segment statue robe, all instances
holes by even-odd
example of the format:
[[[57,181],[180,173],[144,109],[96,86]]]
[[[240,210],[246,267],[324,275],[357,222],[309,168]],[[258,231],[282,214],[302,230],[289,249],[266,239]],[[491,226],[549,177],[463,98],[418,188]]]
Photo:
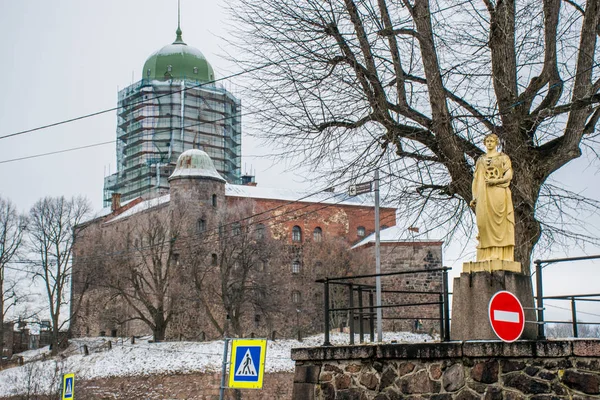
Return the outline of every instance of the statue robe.
[[[485,181],[486,173],[493,178],[500,179],[506,176],[507,172],[512,171],[511,161],[508,156],[502,153],[498,153],[492,156],[484,155],[477,160],[472,188],[473,196],[476,201],[475,209],[478,232],[477,261],[496,260],[514,261],[514,247],[515,243],[514,234],[514,210],[509,186],[510,182],[494,186],[488,186]]]

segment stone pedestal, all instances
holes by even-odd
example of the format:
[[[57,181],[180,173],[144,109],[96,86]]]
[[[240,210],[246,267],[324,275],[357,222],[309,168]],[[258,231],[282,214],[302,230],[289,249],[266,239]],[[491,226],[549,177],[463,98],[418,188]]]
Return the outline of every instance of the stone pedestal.
[[[452,307],[451,334],[451,340],[498,340],[491,326],[488,315],[488,308],[491,297],[496,293],[503,290],[513,293],[519,300],[524,308],[525,321],[536,321],[532,288],[531,278],[523,274],[507,271],[481,271],[469,273],[462,272],[460,277],[454,279]],[[537,324],[526,322],[524,330],[520,340],[537,338]]]

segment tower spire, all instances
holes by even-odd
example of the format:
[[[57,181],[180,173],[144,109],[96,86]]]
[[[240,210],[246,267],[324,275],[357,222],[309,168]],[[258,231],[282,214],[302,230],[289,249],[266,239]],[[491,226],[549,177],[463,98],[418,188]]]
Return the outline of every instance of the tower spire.
[[[178,23],[176,33],[176,39],[174,43],[181,44],[186,44],[183,42],[182,35],[182,31],[180,27],[180,0],[178,0]]]

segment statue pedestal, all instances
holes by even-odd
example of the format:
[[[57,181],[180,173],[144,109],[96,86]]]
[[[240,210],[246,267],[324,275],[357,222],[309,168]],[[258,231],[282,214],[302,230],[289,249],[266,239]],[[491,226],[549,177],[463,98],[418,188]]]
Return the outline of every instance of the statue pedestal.
[[[452,307],[451,334],[451,340],[498,340],[491,326],[488,315],[488,308],[491,297],[496,293],[503,290],[513,293],[519,300],[524,308],[525,321],[536,321],[532,288],[531,278],[520,272],[520,263],[516,263],[519,267],[519,273],[503,270],[486,270],[469,273],[464,272],[458,277],[454,279]],[[526,322],[524,330],[520,340],[531,339],[537,339],[537,324]],[[464,269],[469,264],[481,264],[479,263],[464,263]]]

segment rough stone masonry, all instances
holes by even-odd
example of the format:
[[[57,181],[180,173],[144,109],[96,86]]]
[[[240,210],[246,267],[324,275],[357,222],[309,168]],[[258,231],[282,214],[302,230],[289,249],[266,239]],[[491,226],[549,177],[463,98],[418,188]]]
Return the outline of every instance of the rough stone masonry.
[[[560,341],[524,341],[509,343],[496,341],[407,344],[392,344],[294,349],[291,356],[296,362],[293,395],[294,400],[330,399],[383,400],[411,399],[450,400],[484,399],[489,400],[519,400],[600,399],[600,340],[586,340]]]

